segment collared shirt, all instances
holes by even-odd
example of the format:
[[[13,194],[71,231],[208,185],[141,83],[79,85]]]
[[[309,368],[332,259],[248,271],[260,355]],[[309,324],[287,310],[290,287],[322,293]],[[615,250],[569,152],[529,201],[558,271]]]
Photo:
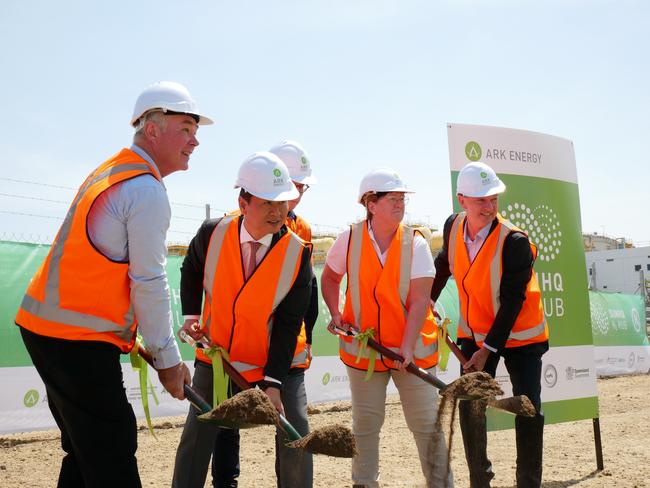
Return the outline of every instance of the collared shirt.
[[[250,246],[245,245],[247,242],[256,241],[245,228],[245,217],[240,228],[240,245],[242,256],[242,262],[247,264],[250,254]],[[260,245],[256,253],[256,265],[259,264],[269,249],[272,241],[273,234],[269,233],[264,236],[257,241]],[[189,315],[184,315],[184,320],[193,319],[199,320],[200,316],[191,314]]]
[[[306,247],[302,253],[300,270],[288,294],[277,307],[274,313],[274,322],[282,326],[275,328],[270,338],[268,360],[265,366],[265,380],[280,383],[285,376],[285,358],[287,372],[296,347],[295,340],[299,332],[306,305],[310,299],[310,293],[313,276],[310,260],[310,250]],[[220,219],[209,219],[204,222],[191,242],[181,268],[181,301],[185,319],[199,320],[202,303],[204,271],[206,256],[212,234]],[[265,236],[258,240],[264,248],[262,253],[256,253],[258,263],[272,246],[274,238],[279,241],[288,230],[284,226],[277,234]],[[240,245],[253,239],[246,230],[242,222],[240,226]],[[251,248],[241,245],[242,252]]]
[[[433,259],[428,243],[420,234],[415,234],[413,241],[413,252],[410,279],[423,278],[433,278],[435,274]],[[347,229],[340,234],[328,252],[326,259],[326,264],[336,273],[343,276],[347,270],[347,252],[350,233],[350,229]],[[374,249],[382,265],[384,264],[387,256],[388,249],[382,253],[379,246],[376,241],[371,226],[369,225],[369,235]]]
[[[270,247],[273,235],[270,233],[265,235],[261,238],[256,240],[249,233],[246,228],[246,221],[244,216],[240,230],[240,243],[242,255],[242,262],[247,264],[250,254],[250,246],[244,244],[251,241],[256,241],[260,243],[260,245],[256,253],[256,265],[260,263],[260,262],[267,252]]]
[[[464,230],[464,241],[466,248],[468,252],[470,262],[473,262],[489,233],[492,223],[488,224],[478,231],[473,241],[469,236],[467,229],[467,223],[465,223]]]
[[[129,263],[128,273],[131,289],[130,295],[138,325],[138,329],[154,359],[156,369],[168,368],[181,362],[181,356],[173,334],[173,326],[170,302],[170,291],[165,270],[167,251],[165,240],[170,223],[171,211],[166,190],[163,183],[150,175],[142,175],[111,186],[98,197],[88,216],[88,230],[90,239],[100,252],[110,259]],[[134,144],[130,149],[148,161],[159,175],[156,164],[148,154]]]

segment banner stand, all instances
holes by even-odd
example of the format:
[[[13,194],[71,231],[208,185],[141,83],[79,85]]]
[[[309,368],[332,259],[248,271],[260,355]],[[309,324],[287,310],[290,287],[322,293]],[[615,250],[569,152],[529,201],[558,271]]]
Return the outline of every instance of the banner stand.
[[[592,419],[593,423],[594,436],[596,456],[597,471],[602,471],[604,468],[603,457],[600,428],[599,417],[598,417]]]

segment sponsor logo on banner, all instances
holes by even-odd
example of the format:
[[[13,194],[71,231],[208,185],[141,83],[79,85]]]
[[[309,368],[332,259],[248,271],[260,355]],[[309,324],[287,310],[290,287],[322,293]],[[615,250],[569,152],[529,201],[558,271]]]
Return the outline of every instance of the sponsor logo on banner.
[[[484,154],[483,159],[486,163],[490,161],[506,161],[533,164],[541,164],[543,154],[535,152],[523,151],[498,147],[489,147]],[[471,161],[478,161],[483,155],[483,150],[477,142],[473,141],[468,141],[465,146],[465,153],[467,158]]]
[[[546,385],[551,388],[555,386],[558,380],[558,376],[556,368],[551,364],[545,366],[543,373],[543,378]]]
[[[33,407],[37,405],[39,401],[39,395],[38,391],[34,389],[29,389],[25,394],[23,400],[24,405],[29,408]]]
[[[349,379],[347,375],[333,375],[333,376],[328,372],[323,375],[322,380],[323,385],[326,385],[330,383],[345,383],[349,381]]]
[[[477,142],[473,141],[469,141],[465,146],[465,153],[467,157],[470,161],[480,161],[482,154],[482,148]]]
[[[631,352],[628,357],[628,366],[630,369],[633,368],[636,361],[636,357],[634,352]]]
[[[587,368],[577,369],[571,366],[570,366],[566,368],[566,378],[570,381],[574,379],[589,377],[589,369]]]

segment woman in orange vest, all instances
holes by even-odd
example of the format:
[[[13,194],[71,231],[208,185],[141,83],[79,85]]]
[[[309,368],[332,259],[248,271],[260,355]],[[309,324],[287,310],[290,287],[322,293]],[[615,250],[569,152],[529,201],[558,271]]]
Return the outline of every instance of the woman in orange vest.
[[[448,466],[443,434],[434,430],[437,405],[437,391],[404,368],[411,362],[431,372],[438,362],[437,326],[430,305],[429,296],[434,274],[433,261],[427,241],[414,229],[402,224],[408,190],[398,175],[388,168],[371,171],[361,180],[358,202],[366,208],[367,218],[340,234],[328,253],[321,281],[323,297],[331,314],[330,332],[334,327],[355,329],[362,334],[369,334],[383,345],[397,352],[404,358],[404,362],[394,362],[378,354],[373,354],[361,347],[359,341],[346,337],[340,339],[340,356],[346,367],[350,382],[352,405],[353,427],[358,453],[352,460],[352,479],[355,487],[379,487],[379,435],[384,419],[387,383],[391,378],[399,392],[407,425],[413,434],[419,454],[421,468],[429,486],[453,486]],[[345,274],[348,282],[344,310],[340,310],[339,297],[341,281]],[[432,454],[429,450],[433,436],[437,438],[438,450]]]
[[[541,357],[548,349],[548,330],[542,305],[540,288],[533,268],[536,252],[527,235],[498,214],[498,196],[506,187],[491,167],[481,162],[468,163],[459,173],[457,183],[457,198],[464,212],[450,216],[444,226],[443,246],[435,261],[436,275],[431,294],[432,301],[437,300],[449,277],[453,275],[458,288],[460,311],[458,334],[461,350],[469,360],[463,366],[463,372],[486,371],[494,377],[499,360],[503,357],[513,388],[513,395],[527,395],[538,411],[535,417],[517,416],[515,420],[517,455],[517,488],[537,488],[541,486],[544,417],[541,408]],[[484,409],[474,409],[471,402],[460,402],[460,422],[472,488],[488,488],[494,475],[486,450],[487,439]]]

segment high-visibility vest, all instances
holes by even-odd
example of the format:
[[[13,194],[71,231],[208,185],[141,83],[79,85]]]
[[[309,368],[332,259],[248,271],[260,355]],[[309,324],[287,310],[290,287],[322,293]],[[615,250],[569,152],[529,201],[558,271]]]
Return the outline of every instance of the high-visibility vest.
[[[411,267],[413,251],[413,240],[416,230],[410,227],[400,224],[388,249],[386,260],[383,267],[373,246],[368,230],[367,220],[351,225],[347,259],[347,270],[348,284],[343,315],[344,322],[355,325],[361,332],[374,328],[374,339],[395,352],[399,352],[406,326],[407,311],[406,305],[410,284]],[[414,361],[417,366],[427,369],[437,365],[438,359],[437,326],[431,307],[427,306],[424,322],[415,346]],[[360,346],[358,341],[349,337],[341,337],[339,344],[340,357],[345,364],[351,367],[367,371],[369,365],[368,353],[364,354],[357,363]],[[395,368],[394,362],[377,354],[374,366],[375,371],[385,371]]]
[[[203,287],[205,296],[202,318],[202,329],[214,344],[227,350],[232,364],[250,382],[263,380],[263,368],[267,362],[268,352],[274,321],[274,312],[293,286],[300,269],[303,250],[308,245],[289,230],[271,247],[249,278],[245,281],[239,231],[241,217],[227,216],[219,221],[212,233],[206,256]],[[291,366],[304,362],[306,337],[302,332],[298,338],[296,353]],[[209,362],[208,358],[202,353],[197,353],[198,359]]]
[[[311,354],[307,354],[306,349],[306,327],[303,320],[293,361],[291,368],[298,368],[309,369],[312,359]],[[303,219],[296,215],[294,219],[288,216],[285,222],[286,227],[291,230],[306,243],[311,243],[312,236],[309,224]],[[196,354],[197,358],[205,362],[210,363],[210,359],[198,348]],[[241,215],[241,211],[237,209],[226,214],[225,217],[237,217]]]
[[[88,237],[87,228],[87,218],[94,202],[105,191],[113,185],[144,174],[150,174],[160,181],[160,176],[151,164],[130,149],[124,149],[101,165],[88,176],[75,197],[47,257],[31,280],[15,320],[17,324],[39,335],[72,340],[102,341],[114,344],[124,352],[130,352],[135,341],[136,319],[130,298],[130,281],[128,275],[129,261],[120,262],[111,260],[98,251]]]
[[[473,338],[480,348],[493,323],[500,306],[500,288],[502,272],[503,246],[507,237],[512,232],[524,232],[497,214],[498,223],[488,236],[471,264],[464,240],[464,225],[466,218],[465,213],[460,213],[455,217],[450,230],[448,248],[448,258],[450,269],[457,284],[460,306],[458,338]],[[545,318],[541,300],[541,293],[535,272],[531,269],[531,277],[525,292],[526,297],[506,343],[506,348],[516,347],[548,340],[548,328]],[[530,242],[534,260],[537,255],[537,248]]]
[[[295,218],[287,217],[286,222],[287,227],[300,237],[303,241],[308,242],[312,242],[312,233],[311,228],[308,222],[298,215],[295,215]]]

